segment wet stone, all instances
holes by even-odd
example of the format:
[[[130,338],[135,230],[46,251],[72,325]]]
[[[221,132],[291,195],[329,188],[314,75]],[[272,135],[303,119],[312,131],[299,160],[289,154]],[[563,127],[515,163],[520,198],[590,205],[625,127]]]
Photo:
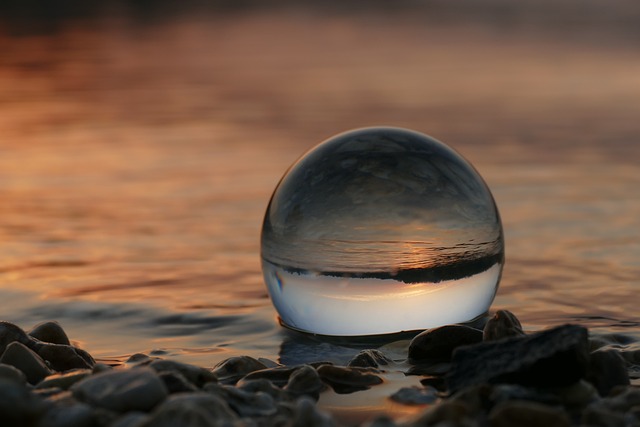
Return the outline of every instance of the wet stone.
[[[95,362],[91,356],[86,351],[67,345],[44,343],[38,347],[36,351],[40,357],[47,361],[52,368],[57,371],[65,371],[73,369],[90,369],[94,366]]]
[[[391,395],[390,399],[396,402],[407,405],[420,405],[433,403],[437,401],[437,390],[430,387],[403,387]]]
[[[229,358],[221,362],[214,367],[213,372],[220,382],[224,384],[234,384],[249,373],[267,368],[266,365],[254,358],[247,356],[238,356]]]
[[[156,359],[149,364],[149,367],[157,372],[174,372],[180,374],[189,382],[199,388],[200,388],[205,384],[209,382],[216,382],[217,378],[216,375],[207,369],[200,367],[170,360]]]
[[[8,322],[0,321],[0,356],[5,352],[7,346],[13,342],[18,342],[29,347],[32,345],[33,339],[23,330],[19,327],[13,324]]]
[[[319,410],[312,400],[306,398],[302,398],[297,401],[292,418],[288,426],[295,427],[332,427],[336,425],[330,415],[327,414]]]
[[[37,325],[27,334],[34,338],[47,343],[60,344],[70,346],[71,344],[69,339],[66,333],[57,321],[47,321]]]
[[[144,424],[149,420],[149,416],[147,414],[140,412],[128,412],[115,420],[109,427],[140,427]]]
[[[237,384],[241,384],[247,381],[251,381],[259,379],[264,379],[269,381],[275,385],[279,387],[284,387],[288,382],[290,377],[297,368],[285,367],[279,367],[275,368],[264,369],[252,372],[243,377]]]
[[[523,401],[511,401],[498,404],[489,415],[489,419],[491,427],[511,427],[515,426],[522,427],[547,427],[551,426],[558,427],[570,427],[571,424],[568,415],[559,407],[553,407],[533,402]]]
[[[614,350],[600,350],[590,354],[589,361],[589,366],[587,374],[587,380],[595,386],[601,396],[607,396],[614,387],[619,386],[625,386],[630,384],[630,382],[625,361],[618,351]]]
[[[29,348],[19,342],[13,342],[6,347],[6,349],[0,358],[0,363],[11,365],[17,368],[25,374],[27,381],[31,384],[36,384],[52,373],[46,365],[45,361]]]
[[[61,374],[57,374],[51,375],[47,377],[39,383],[37,384],[36,388],[40,389],[44,389],[48,388],[55,387],[65,390],[69,389],[72,385],[81,380],[91,375],[91,370],[87,369],[77,370],[71,371]]]
[[[371,368],[386,367],[394,362],[386,356],[380,351],[375,349],[368,349],[361,351],[350,360],[347,364],[347,366],[352,367],[373,367]]]
[[[458,348],[453,355],[452,368],[447,378],[447,386],[453,392],[470,385],[482,383],[510,383],[530,386],[553,387],[569,385],[583,378],[586,374],[588,362],[588,346],[587,329],[573,325],[566,325],[522,337],[515,337]]]
[[[381,378],[365,368],[351,368],[328,365],[318,367],[317,371],[323,382],[331,386],[334,391],[339,394],[345,394],[368,389],[372,386],[383,382]]]
[[[451,360],[452,354],[455,349],[461,346],[478,343],[482,341],[482,331],[467,326],[459,325],[448,325],[439,328],[431,329],[421,333],[412,339],[409,348],[408,355],[412,363],[428,361],[431,362],[446,362]]]
[[[317,371],[311,366],[306,365],[296,369],[289,378],[289,379],[284,389],[295,396],[307,395],[317,400],[320,392],[324,390],[326,387]]]
[[[505,310],[498,310],[493,317],[488,320],[483,331],[483,340],[488,341],[497,340],[505,338],[521,336],[525,335],[520,322],[512,312]]]
[[[269,395],[276,401],[291,400],[291,395],[280,388],[276,386],[266,379],[244,380],[238,383],[237,387],[242,390],[251,393],[263,392]]]
[[[44,414],[43,419],[46,420],[45,427],[92,427],[98,424],[96,415],[94,410],[90,405],[83,403],[70,400],[52,407],[51,409]]]
[[[124,362],[128,365],[136,366],[137,365],[143,365],[150,364],[154,359],[147,355],[142,353],[136,353],[132,355]]]
[[[133,410],[148,411],[167,398],[168,392],[164,384],[153,370],[149,368],[141,367],[128,370],[114,370],[94,375],[75,384],[71,388],[74,397],[81,401],[103,408],[118,412],[124,412]]]

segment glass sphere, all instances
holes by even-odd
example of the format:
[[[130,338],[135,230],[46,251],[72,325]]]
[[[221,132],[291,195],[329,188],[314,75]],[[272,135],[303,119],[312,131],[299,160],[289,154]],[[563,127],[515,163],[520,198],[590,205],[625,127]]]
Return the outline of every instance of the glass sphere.
[[[275,189],[265,215],[261,238],[261,255],[264,278],[273,303],[284,326],[317,334],[339,336],[375,335],[422,329],[469,321],[485,313],[495,297],[504,261],[503,231],[498,211],[490,191],[480,176],[468,162],[446,145],[426,135],[405,129],[380,127],[355,130],[340,134],[316,146],[290,167]]]

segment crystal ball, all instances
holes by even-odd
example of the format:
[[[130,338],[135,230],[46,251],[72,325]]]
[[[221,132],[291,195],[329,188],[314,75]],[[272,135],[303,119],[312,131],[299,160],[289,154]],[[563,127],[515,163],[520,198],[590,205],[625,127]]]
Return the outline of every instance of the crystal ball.
[[[291,328],[316,334],[339,336],[378,335],[431,328],[447,324],[466,322],[486,313],[496,294],[504,262],[504,241],[500,216],[490,190],[476,170],[450,147],[424,134],[400,128],[375,127],[349,131],[328,139],[309,151],[290,167],[275,189],[266,211],[261,234],[261,259],[264,278],[269,294],[283,324]]]

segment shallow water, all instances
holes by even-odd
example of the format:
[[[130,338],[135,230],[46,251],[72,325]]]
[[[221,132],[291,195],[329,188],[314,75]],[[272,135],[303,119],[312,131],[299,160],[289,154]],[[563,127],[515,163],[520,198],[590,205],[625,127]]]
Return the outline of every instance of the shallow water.
[[[271,192],[288,166],[306,150],[331,135],[347,129],[373,125],[403,126],[427,133],[454,147],[475,166],[490,186],[501,213],[506,239],[506,265],[493,309],[507,308],[518,315],[529,332],[565,322],[580,323],[596,334],[624,334],[632,347],[640,340],[639,290],[640,268],[640,57],[633,43],[569,40],[534,30],[499,30],[481,27],[424,25],[410,17],[390,19],[281,12],[183,18],[143,25],[116,18],[68,25],[53,34],[1,37],[0,70],[0,317],[26,328],[44,320],[57,319],[77,343],[101,360],[121,361],[134,352],[151,352],[209,367],[231,355],[248,354],[294,364],[319,358],[345,362],[363,345],[347,345],[305,337],[280,327],[263,283],[259,254],[259,229]]]

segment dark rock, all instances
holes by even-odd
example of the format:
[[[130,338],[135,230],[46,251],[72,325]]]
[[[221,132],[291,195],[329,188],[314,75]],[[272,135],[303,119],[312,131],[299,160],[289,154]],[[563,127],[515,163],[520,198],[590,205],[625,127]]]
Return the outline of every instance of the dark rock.
[[[475,421],[477,417],[468,406],[463,402],[455,400],[447,400],[426,410],[413,421],[412,426],[435,426],[441,423],[445,426],[467,427],[476,426]]]
[[[369,370],[365,368],[345,367],[341,367],[329,365],[323,365],[318,368],[317,371],[322,381],[331,386],[336,393],[345,394],[368,389],[372,386],[382,383],[382,380],[379,376],[375,375]]]
[[[581,425],[587,426],[608,427],[616,427],[627,426],[626,419],[624,412],[617,412],[600,403],[595,403],[588,406],[581,415]]]
[[[170,396],[163,404],[154,411],[149,419],[139,427],[215,427],[236,425],[235,423],[238,419],[237,415],[232,411],[226,402],[219,397],[203,392],[196,392],[192,393],[181,393]]]
[[[484,328],[483,333],[483,340],[486,341],[498,340],[504,338],[520,336],[524,336],[525,335],[520,322],[514,314],[506,310],[498,310],[491,319],[489,319]]]
[[[65,371],[73,369],[91,369],[95,363],[95,362],[88,353],[80,349],[67,345],[43,343],[42,345],[38,345],[36,351],[40,357],[47,361],[52,368],[57,371]]]
[[[412,363],[425,361],[436,362],[447,362],[451,360],[452,354],[455,349],[461,346],[478,343],[482,341],[482,331],[467,326],[459,325],[449,325],[425,331],[414,337],[409,346],[408,354],[409,358]]]
[[[246,381],[251,381],[259,379],[264,379],[269,381],[275,385],[279,387],[284,387],[288,382],[290,377],[297,368],[285,367],[277,367],[275,368],[264,369],[252,372],[248,374],[241,379],[238,384],[242,384]]]
[[[454,352],[451,370],[447,377],[447,384],[451,392],[455,392],[470,385],[484,383],[509,383],[530,386],[553,387],[569,385],[579,380],[585,376],[588,364],[588,334],[585,328],[574,325],[566,325],[526,336],[509,338],[497,341],[491,341],[459,348]]]
[[[47,406],[43,399],[36,395],[31,393],[25,384],[20,384],[11,379],[0,378],[0,425],[5,426],[30,426],[35,424],[47,408]]]
[[[27,383],[27,379],[24,373],[20,370],[14,366],[6,364],[0,364],[0,380],[12,381],[20,385],[23,385]]]
[[[489,396],[492,406],[498,404],[511,401],[527,401],[545,405],[558,406],[561,404],[561,400],[555,393],[544,391],[536,388],[526,387],[516,384],[500,384],[493,386]]]
[[[97,415],[94,410],[90,405],[70,400],[68,400],[51,407],[44,415],[42,419],[47,421],[41,423],[48,427],[92,427],[98,425]]]
[[[0,321],[0,356],[5,352],[7,346],[13,342],[18,342],[30,348],[33,340],[24,330],[13,324],[8,322]]]
[[[311,397],[316,400],[319,398],[319,393],[325,389],[326,387],[322,381],[317,371],[311,366],[306,365],[296,369],[289,378],[288,382],[284,388],[288,392],[296,396],[306,395]]]
[[[397,425],[393,419],[385,415],[382,415],[377,417],[371,421],[364,424],[363,423],[363,427],[397,427]]]
[[[419,405],[433,403],[438,399],[437,390],[433,388],[415,387],[403,387],[391,395],[390,399],[401,404],[412,405]]]
[[[151,363],[154,359],[147,355],[142,353],[136,353],[132,355],[124,362],[128,365],[136,366],[141,365],[146,365]]]
[[[592,384],[584,380],[581,380],[569,386],[555,388],[548,390],[559,399],[561,404],[570,411],[579,412],[587,406],[600,399],[597,391]]]
[[[115,420],[109,427],[140,427],[144,424],[149,421],[149,415],[141,412],[128,412]],[[186,427],[188,425],[182,424]]]
[[[290,394],[284,391],[280,388],[275,386],[269,381],[265,379],[245,380],[244,379],[238,383],[237,387],[242,390],[251,393],[263,392],[269,395],[276,401],[292,400]]]
[[[14,366],[24,373],[27,379],[30,384],[36,384],[52,373],[42,358],[26,346],[19,342],[13,342],[6,347],[6,349],[0,358],[0,363]]]
[[[347,364],[347,366],[352,367],[368,367],[377,368],[383,366],[387,366],[394,362],[381,352],[381,351],[373,349],[369,349],[367,350],[362,350],[350,360]]]
[[[54,321],[47,321],[37,325],[27,334],[32,337],[47,343],[60,344],[70,346],[71,344],[67,335],[58,322]]]
[[[156,359],[151,362],[148,366],[157,372],[175,372],[183,376],[184,378],[197,387],[201,388],[204,384],[217,381],[217,377],[208,369],[188,364],[170,360]]]
[[[618,394],[611,393],[611,396],[601,401],[606,407],[616,412],[627,412],[632,408],[640,405],[640,389],[633,387],[624,387],[626,388],[618,389]]]
[[[333,427],[335,424],[331,416],[319,410],[312,400],[306,398],[302,398],[297,401],[292,418],[287,425],[289,427]]]
[[[424,386],[429,386],[434,388],[438,390],[439,391],[443,391],[446,389],[446,385],[445,380],[442,376],[429,376],[431,377],[421,378],[420,383]]]
[[[162,380],[170,394],[181,392],[193,392],[198,390],[198,388],[187,380],[183,375],[178,372],[165,371],[158,373],[159,378]]]
[[[406,371],[406,375],[434,376],[438,376],[442,377],[450,371],[451,367],[451,362],[432,362],[426,361],[416,362],[414,361],[415,364],[409,367],[410,368]]]
[[[260,370],[267,369],[266,365],[254,358],[247,356],[238,356],[229,358],[221,362],[214,367],[213,372],[220,382],[224,384],[234,384],[249,373]]]
[[[168,392],[164,384],[153,369],[143,367],[126,370],[113,370],[91,376],[73,385],[71,389],[75,398],[88,404],[118,412],[124,412],[133,410],[144,411],[149,411],[161,402],[167,397]]]
[[[36,388],[40,389],[44,389],[48,388],[55,387],[65,390],[69,389],[72,385],[91,375],[91,370],[86,369],[82,370],[77,370],[71,371],[61,374],[54,374],[47,377],[42,381],[38,383]]]
[[[615,350],[602,350],[591,353],[589,360],[589,366],[586,379],[595,386],[601,396],[607,396],[614,387],[620,385],[625,386],[630,384],[625,361],[623,357]]]
[[[522,427],[570,427],[571,424],[568,416],[560,407],[553,407],[529,401],[509,401],[496,405],[489,415],[489,419],[491,427],[511,427],[515,426]]]
[[[204,386],[204,390],[224,400],[229,406],[233,410],[242,417],[260,417],[273,415],[277,412],[276,403],[271,395],[263,392],[257,392],[253,393],[233,386],[210,383]]]

